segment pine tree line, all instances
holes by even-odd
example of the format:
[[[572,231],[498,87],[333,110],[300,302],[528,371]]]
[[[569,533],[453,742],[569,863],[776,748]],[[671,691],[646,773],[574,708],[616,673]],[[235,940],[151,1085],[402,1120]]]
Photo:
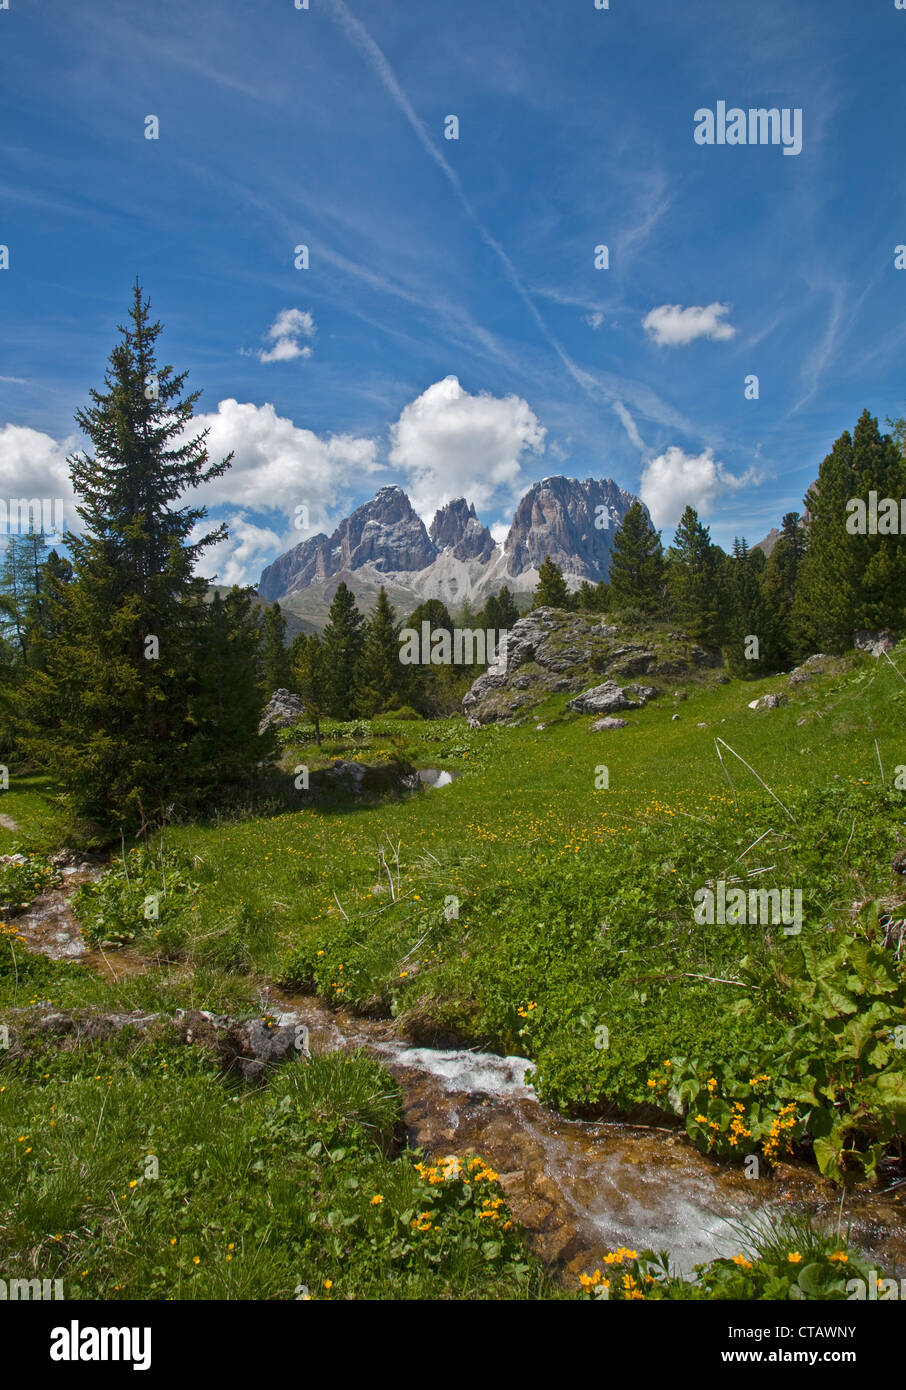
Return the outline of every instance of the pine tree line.
[[[667,550],[640,502],[632,504],[615,536],[607,585],[590,592],[588,583],[571,595],[559,567],[548,558],[541,567],[533,604],[599,612],[604,587],[603,609],[627,622],[643,618],[673,622],[697,640],[723,649],[730,668],[736,675],[757,675],[782,668],[817,650],[838,654],[850,647],[858,630],[901,629],[906,607],[906,545],[891,507],[886,532],[860,534],[853,525],[853,499],[894,499],[897,517],[906,491],[906,421],[889,421],[892,432],[884,435],[866,409],[851,434],[846,430],[826,457],[805,500],[805,513],[789,512],[783,517],[779,536],[769,556],[737,537],[729,555],[711,541],[710,532],[690,505],[686,507]],[[753,657],[750,637],[758,637],[758,655]]]
[[[421,634],[424,622],[432,632],[454,633],[454,621],[446,605],[439,599],[426,600],[400,622],[383,585],[374,608],[367,618],[362,615],[348,586],[342,580],[337,587],[322,636],[299,634],[287,652],[290,671],[288,686],[305,701],[310,716],[318,725],[325,716],[343,720],[392,712],[440,716],[457,712],[463,696],[482,667],[470,665],[406,665],[400,658],[400,632],[408,628]],[[506,585],[477,612],[467,606],[459,613],[458,627],[497,633],[509,630],[519,617],[518,607]]]

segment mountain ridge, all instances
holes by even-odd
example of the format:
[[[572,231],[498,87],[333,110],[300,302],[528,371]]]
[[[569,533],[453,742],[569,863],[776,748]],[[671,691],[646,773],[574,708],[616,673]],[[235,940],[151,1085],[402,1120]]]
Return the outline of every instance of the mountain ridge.
[[[396,593],[396,603],[416,605],[427,598],[438,598],[450,605],[482,600],[505,584],[516,594],[529,594],[535,588],[541,563],[547,555],[559,565],[572,590],[584,580],[594,583],[607,578],[614,535],[636,497],[610,479],[576,479],[555,474],[532,484],[517,505],[504,545],[499,545],[477,515],[474,504],[461,496],[439,507],[428,529],[398,485],[387,485],[340,522],[330,537],[323,532],[305,539],[264,568],[257,590],[263,601],[279,601],[312,623],[323,621],[328,589],[335,589],[340,573],[355,592],[371,598],[383,582]]]

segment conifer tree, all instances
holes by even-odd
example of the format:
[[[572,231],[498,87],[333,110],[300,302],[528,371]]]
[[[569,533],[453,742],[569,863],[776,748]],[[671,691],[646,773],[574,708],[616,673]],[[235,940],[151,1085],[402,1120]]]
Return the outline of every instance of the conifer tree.
[[[357,712],[368,719],[405,701],[408,685],[406,678],[409,669],[400,661],[399,626],[385,590],[381,585],[376,605],[365,624],[362,648],[356,670],[356,694]]]
[[[264,610],[261,620],[261,655],[265,687],[271,693],[277,689],[286,688],[290,679],[290,668],[289,655],[286,645],[286,620],[280,608],[279,603],[275,602]]]
[[[778,665],[786,665],[794,655],[797,646],[792,621],[792,612],[800,567],[806,550],[806,533],[797,511],[784,514],[781,524],[781,533],[768,557],[762,580],[762,586],[767,606],[773,621]]]
[[[561,569],[548,555],[540,566],[538,583],[534,592],[532,608],[547,606],[563,609],[570,608],[570,595]]]
[[[431,716],[448,715],[458,710],[464,693],[460,688],[459,673],[450,665],[432,665],[420,664],[406,667],[408,685],[405,700],[423,714]],[[417,632],[421,643],[422,623],[428,622],[430,632],[445,631],[452,637],[455,624],[447,607],[440,599],[432,598],[421,603],[405,620],[403,627]],[[478,626],[485,625],[482,617],[473,621]]]
[[[432,598],[420,603],[405,620],[402,627],[416,630],[421,638],[421,624],[428,621],[431,632],[443,630],[452,634],[454,627],[453,619],[447,607],[441,599]]]
[[[307,636],[301,634],[293,643],[293,660],[292,677],[294,687],[305,705],[305,716],[311,719],[315,728],[316,743],[320,747],[322,739],[320,724],[327,710],[329,691],[329,678],[324,647],[320,638],[315,633]]]
[[[515,600],[508,586],[503,585],[497,596],[499,623],[499,628],[509,630],[519,620],[519,611]]]
[[[594,586],[587,580],[583,580],[576,594],[572,597],[576,608],[581,611],[596,613],[606,612],[609,605],[609,586],[601,580]]]
[[[479,626],[496,631],[509,630],[518,621],[519,615],[515,601],[508,586],[504,585],[497,595],[491,595],[486,601]]]
[[[906,609],[906,546],[900,534],[900,500],[906,496],[906,467],[900,447],[891,435],[880,433],[877,420],[864,410],[856,426],[853,437],[853,467],[857,480],[857,490],[853,495],[867,503],[871,491],[876,492],[878,505],[886,498],[896,502],[896,520],[891,528],[886,518],[878,517],[877,534],[846,533],[856,542],[856,560],[859,576],[855,620],[856,629],[874,629],[900,626]]]
[[[710,529],[702,524],[694,508],[686,506],[678,526],[668,556],[668,590],[670,609],[675,620],[692,636],[702,641],[719,643],[721,635],[722,619],[718,580],[720,550],[710,542]]]
[[[363,618],[357,607],[354,596],[342,580],[338,586],[329,611],[328,620],[323,633],[324,653],[328,674],[327,712],[333,717],[344,720],[355,716],[357,702],[356,673],[363,642]]]
[[[664,600],[664,560],[660,535],[651,525],[645,508],[638,502],[634,502],[628,510],[614,538],[608,576],[610,605],[615,608],[634,606],[650,613],[661,611]]]
[[[846,500],[855,494],[856,482],[853,471],[852,438],[848,430],[843,432],[821,464],[817,481],[808,491],[805,502],[809,516],[807,539],[808,547],[800,569],[792,616],[794,627],[803,649],[843,651],[851,644],[855,623],[855,599],[857,572],[855,548],[845,529]]]
[[[485,603],[478,616],[478,626],[487,630],[496,630],[503,626],[500,620],[500,606],[497,596],[492,594],[486,599]]]
[[[44,643],[44,670],[30,671],[21,691],[19,718],[27,750],[63,782],[77,810],[109,825],[144,825],[174,806],[194,802],[199,793],[191,778],[203,764],[209,766],[208,788],[240,765],[251,770],[260,748],[255,721],[243,699],[248,678],[238,672],[229,698],[246,710],[244,725],[228,720],[230,747],[219,738],[210,703],[203,698],[201,675],[206,658],[206,584],[192,572],[204,550],[227,533],[223,526],[198,535],[205,509],[179,504],[186,492],[226,472],[232,456],[209,464],[204,433],[188,436],[198,392],[183,394],[187,374],[157,364],[156,343],[162,325],[149,319],[149,305],[136,283],[128,327],[120,327],[121,340],[111,353],[103,392],[90,391],[92,404],[75,417],[94,453],[73,455],[68,462],[83,528],[80,535],[66,534],[72,567],[71,583],[55,582],[48,603],[53,640]]]
[[[0,629],[4,629],[8,639],[13,636],[22,662],[29,662],[31,641],[30,629],[40,617],[42,581],[41,572],[47,552],[47,544],[42,530],[21,535],[10,535],[7,539],[0,568],[0,593],[8,600],[0,617]]]
[[[899,534],[859,534],[848,528],[848,502],[855,498],[867,503],[869,491],[898,500],[906,494],[906,466],[895,439],[879,432],[877,421],[864,410],[852,436],[845,430],[822,463],[817,480],[806,497],[809,514],[807,550],[800,567],[791,619],[801,649],[841,652],[851,646],[855,630],[899,625],[906,602],[906,556]]]
[[[265,685],[260,642],[260,613],[253,588],[233,586],[225,595],[214,594],[211,603],[193,602],[187,605],[187,651],[192,655],[186,681],[188,696],[187,725],[196,732],[185,741],[183,779],[189,788],[185,800],[205,805],[224,795],[230,796],[248,780],[253,759],[260,760],[273,750],[272,733],[260,738],[256,732],[264,702],[272,692]]]
[[[745,539],[734,538],[732,557],[724,557],[719,576],[720,587],[726,594],[728,611],[725,638],[727,664],[734,675],[755,676],[777,668],[778,656],[774,617],[766,600],[762,585],[765,560],[762,550],[750,550]]]
[[[468,597],[465,597],[460,605],[457,617],[457,625],[463,629],[475,629],[480,626],[479,615],[472,602]]]

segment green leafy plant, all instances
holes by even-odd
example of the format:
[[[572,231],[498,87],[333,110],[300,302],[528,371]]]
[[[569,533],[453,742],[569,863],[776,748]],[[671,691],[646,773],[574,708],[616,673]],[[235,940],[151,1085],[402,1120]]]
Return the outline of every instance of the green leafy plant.
[[[14,913],[23,909],[38,895],[56,884],[60,880],[57,871],[38,856],[29,853],[22,862],[16,862],[16,856],[10,856],[10,862],[0,864],[0,912]]]
[[[183,920],[188,906],[199,886],[193,874],[191,861],[178,853],[161,850],[156,853],[146,849],[133,849],[127,856],[118,860],[95,881],[83,884],[74,895],[73,908],[87,940],[95,946],[120,946],[146,934],[152,941],[157,933],[167,932],[172,946],[178,938],[177,925]]]

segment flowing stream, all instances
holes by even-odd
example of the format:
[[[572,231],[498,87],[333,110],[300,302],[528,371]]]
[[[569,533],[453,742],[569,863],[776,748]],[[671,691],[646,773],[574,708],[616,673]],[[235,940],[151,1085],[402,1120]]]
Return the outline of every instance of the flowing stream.
[[[688,1273],[696,1262],[737,1253],[742,1247],[734,1223],[748,1223],[783,1209],[801,1210],[845,1232],[889,1273],[906,1274],[906,1185],[882,1194],[862,1191],[843,1195],[806,1164],[780,1165],[771,1179],[747,1180],[739,1168],[718,1165],[696,1151],[680,1129],[648,1127],[617,1121],[568,1120],[538,1101],[531,1083],[532,1064],[525,1059],[475,1051],[414,1046],[396,1035],[392,1021],[376,1021],[329,1009],[317,998],[264,988],[265,1008],[282,1022],[305,1025],[313,1052],[362,1048],[382,1062],[400,1083],[408,1141],[434,1155],[480,1153],[499,1175],[512,1210],[539,1257],[574,1277],[599,1265],[604,1254],[617,1246],[669,1252],[674,1268]],[[148,967],[137,951],[89,951],[69,908],[68,892],[98,870],[86,865],[66,871],[63,885],[41,895],[15,922],[30,947],[57,958],[80,959],[113,981]]]

